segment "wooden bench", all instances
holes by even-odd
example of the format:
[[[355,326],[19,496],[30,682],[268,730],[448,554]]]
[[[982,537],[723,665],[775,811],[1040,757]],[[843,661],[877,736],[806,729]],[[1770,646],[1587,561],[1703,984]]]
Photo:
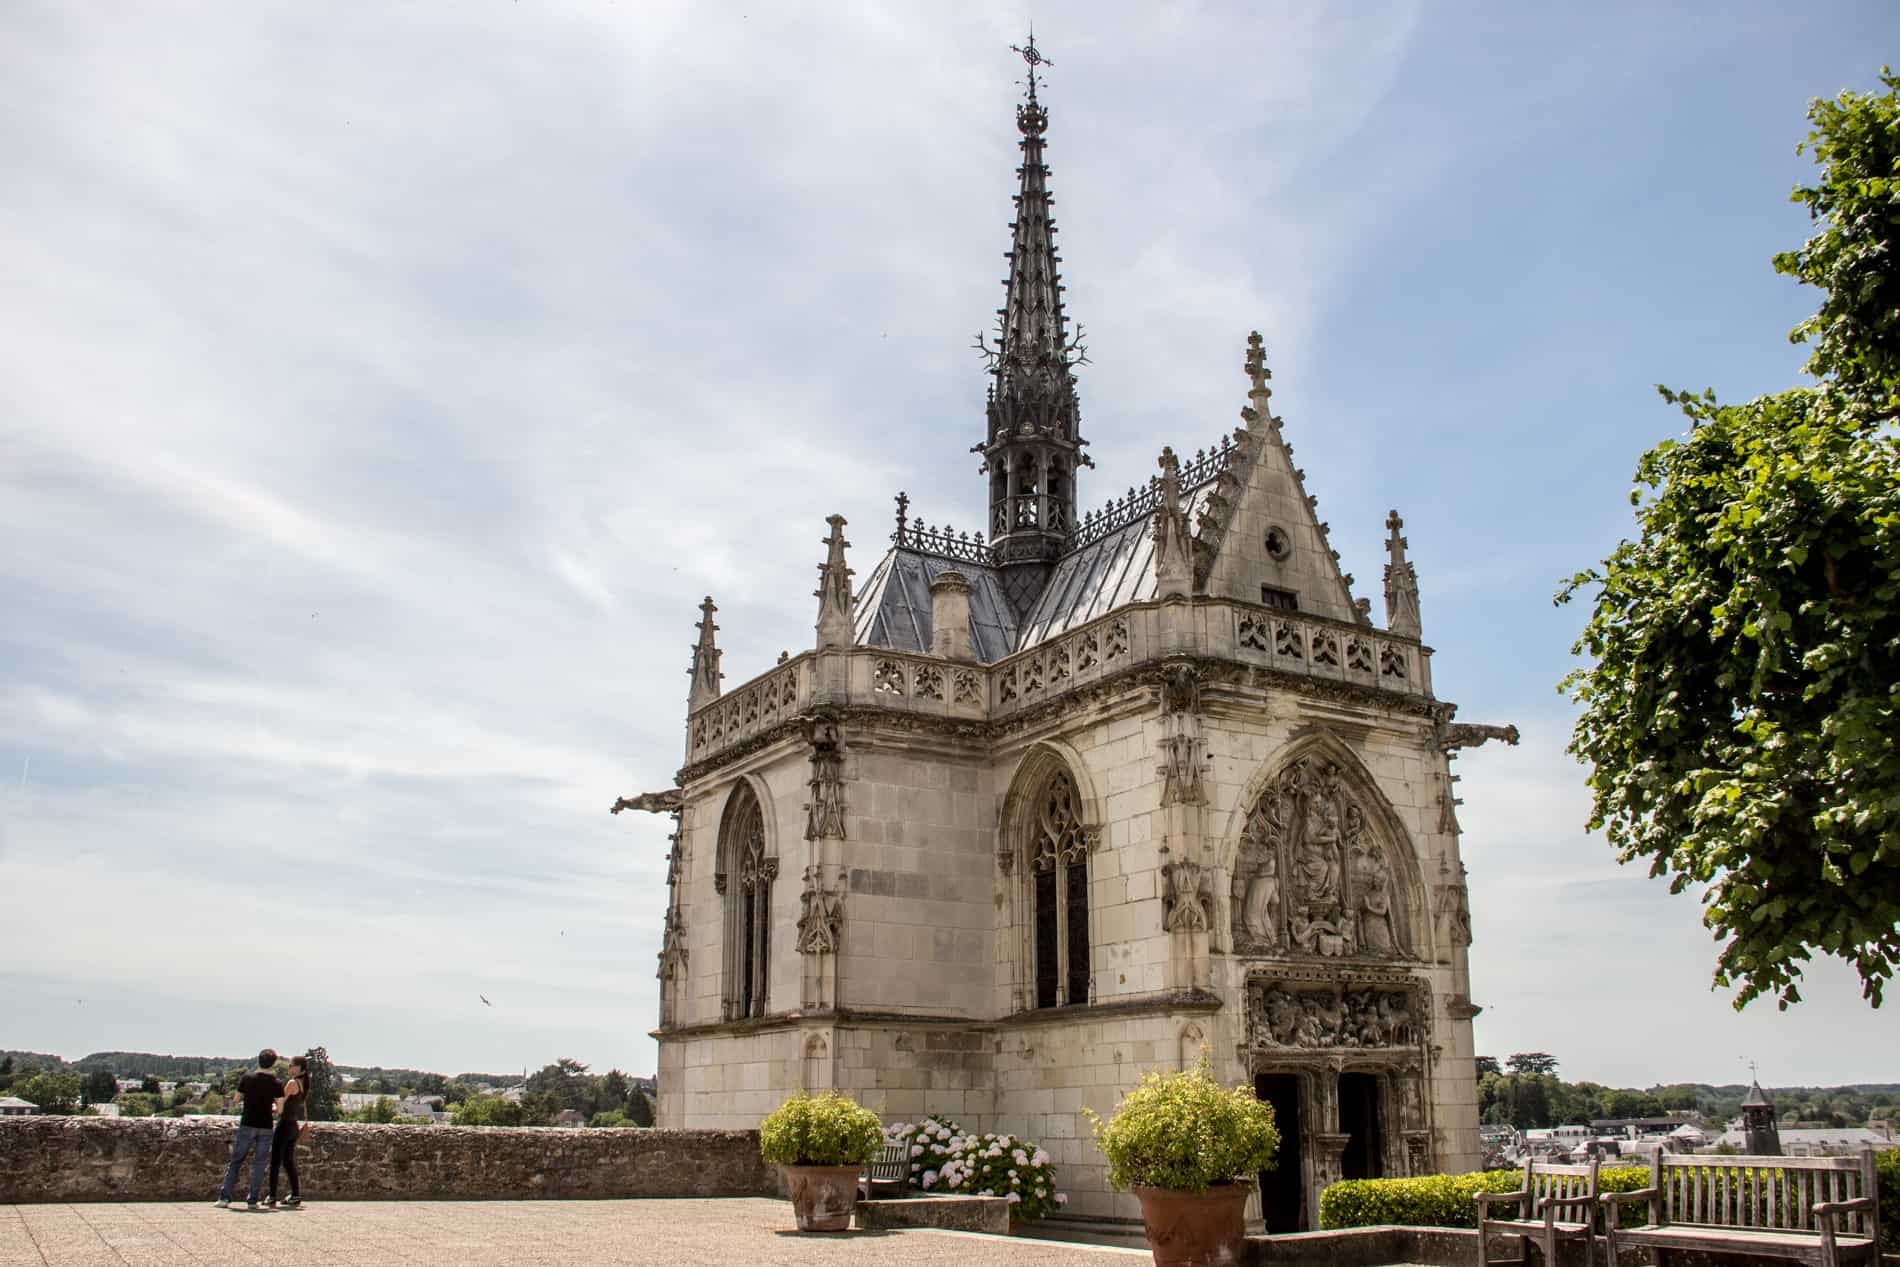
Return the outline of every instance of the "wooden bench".
[[[1875,1158],[1871,1148],[1857,1157],[1796,1157],[1659,1154],[1652,1160],[1650,1184],[1637,1192],[1605,1194],[1606,1238],[1609,1266],[1616,1267],[1619,1248],[1649,1247],[1662,1267],[1671,1249],[1797,1261],[1831,1266],[1878,1262],[1878,1187]],[[1640,1202],[1648,1204],[1648,1221],[1637,1227],[1621,1226],[1619,1210]]]
[[[1476,1193],[1478,1212],[1478,1264],[1484,1267],[1494,1261],[1523,1262],[1527,1259],[1494,1260],[1488,1255],[1487,1238],[1494,1233],[1517,1234],[1524,1245],[1536,1244],[1542,1252],[1545,1267],[1555,1267],[1559,1243],[1582,1240],[1588,1262],[1598,1199],[1599,1160],[1594,1158],[1584,1165],[1553,1164],[1533,1159],[1526,1160],[1520,1190],[1506,1193]],[[1492,1205],[1517,1206],[1519,1218],[1495,1218],[1490,1214]]]
[[[886,1143],[882,1148],[879,1156],[868,1163],[859,1178],[859,1188],[865,1199],[900,1194],[908,1187],[910,1167],[909,1147],[907,1143]]]

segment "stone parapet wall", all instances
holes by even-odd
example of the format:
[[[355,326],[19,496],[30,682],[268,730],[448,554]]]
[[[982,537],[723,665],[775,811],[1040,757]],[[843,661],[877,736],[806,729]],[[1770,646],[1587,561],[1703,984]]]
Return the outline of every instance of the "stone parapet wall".
[[[430,1127],[319,1123],[298,1146],[299,1167],[305,1196],[314,1200],[475,1199],[781,1196],[777,1170],[761,1161],[757,1131]],[[32,1116],[0,1119],[0,1203],[212,1199],[228,1160],[236,1121]]]

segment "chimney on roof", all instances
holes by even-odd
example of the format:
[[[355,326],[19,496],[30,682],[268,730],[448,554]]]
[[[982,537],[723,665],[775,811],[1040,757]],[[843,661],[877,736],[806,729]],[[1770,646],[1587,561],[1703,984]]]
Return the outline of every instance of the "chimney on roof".
[[[931,654],[948,659],[966,661],[972,659],[970,628],[970,583],[964,575],[954,570],[945,570],[930,583],[932,625]]]

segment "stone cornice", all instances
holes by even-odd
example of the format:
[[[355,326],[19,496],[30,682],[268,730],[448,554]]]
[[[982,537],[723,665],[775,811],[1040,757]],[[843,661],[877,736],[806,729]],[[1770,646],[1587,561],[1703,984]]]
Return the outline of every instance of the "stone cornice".
[[[868,1025],[991,1031],[1184,1013],[1211,1013],[1222,1009],[1222,999],[1207,991],[1190,989],[1127,999],[1024,1011],[1001,1017],[973,1017],[950,1014],[925,1014],[849,1008],[797,1010],[751,1019],[659,1027],[648,1034],[659,1040],[758,1034],[791,1030],[824,1022],[849,1028]]]
[[[1025,1010],[998,1019],[992,1024],[1001,1029],[1035,1028],[1068,1023],[1085,1023],[1109,1020],[1169,1015],[1185,1012],[1210,1013],[1220,1010],[1224,1004],[1218,996],[1208,991],[1190,989],[1120,1000]]]

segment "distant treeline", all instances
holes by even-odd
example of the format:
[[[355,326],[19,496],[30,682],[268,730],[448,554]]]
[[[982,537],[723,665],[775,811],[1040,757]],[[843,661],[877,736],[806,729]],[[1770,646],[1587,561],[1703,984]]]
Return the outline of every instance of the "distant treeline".
[[[31,1067],[50,1072],[90,1072],[101,1069],[118,1078],[142,1078],[150,1076],[167,1081],[214,1078],[231,1069],[247,1069],[255,1063],[255,1052],[235,1057],[178,1056],[143,1052],[109,1051],[93,1053],[71,1062],[53,1054],[13,1050],[0,1050],[0,1061],[11,1058],[15,1067]],[[363,1080],[375,1080],[395,1084],[415,1084],[430,1076],[458,1082],[512,1085],[522,1081],[524,1074],[462,1073],[450,1078],[417,1070],[338,1064],[337,1072]]]

